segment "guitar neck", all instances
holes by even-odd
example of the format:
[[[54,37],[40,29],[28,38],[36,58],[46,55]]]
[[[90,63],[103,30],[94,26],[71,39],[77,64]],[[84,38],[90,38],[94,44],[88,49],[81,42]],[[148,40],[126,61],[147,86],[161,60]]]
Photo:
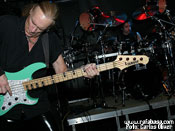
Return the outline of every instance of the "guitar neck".
[[[84,68],[80,68],[75,70],[74,70],[63,73],[57,74],[50,76],[45,77],[32,80],[25,82],[23,82],[24,89],[27,90],[35,89],[36,88],[46,86],[65,81],[70,80],[84,76],[86,76],[86,72],[82,69]],[[100,72],[108,70],[115,68],[120,68],[118,69],[123,70],[125,68],[129,67],[133,65],[140,64],[147,64],[149,62],[149,58],[147,56],[141,55],[136,56],[126,55],[119,55],[115,61],[102,64],[97,65],[97,70]]]
[[[24,89],[26,90],[30,90],[38,88],[45,86],[47,86],[52,85],[52,84],[61,82],[70,80],[82,77],[82,76],[86,76],[86,72],[82,69],[84,68],[78,68],[80,69],[71,70],[73,71],[68,71],[64,73],[61,73],[50,76],[48,76],[36,79],[31,80],[23,83]],[[101,64],[97,65],[97,70],[100,72],[112,69],[114,68],[114,62],[108,62],[110,63]]]

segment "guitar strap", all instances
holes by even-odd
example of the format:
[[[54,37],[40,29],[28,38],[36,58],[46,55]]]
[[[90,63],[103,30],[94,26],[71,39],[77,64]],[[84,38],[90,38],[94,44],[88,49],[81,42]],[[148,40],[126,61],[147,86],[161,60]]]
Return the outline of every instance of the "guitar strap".
[[[47,66],[48,69],[49,67],[49,40],[48,33],[45,33],[43,34],[41,40],[42,38],[42,44],[45,58],[45,62]]]

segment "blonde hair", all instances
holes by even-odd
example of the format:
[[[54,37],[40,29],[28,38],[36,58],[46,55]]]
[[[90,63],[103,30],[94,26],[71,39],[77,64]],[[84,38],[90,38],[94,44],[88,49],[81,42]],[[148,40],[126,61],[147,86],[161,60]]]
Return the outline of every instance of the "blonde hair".
[[[42,1],[42,2],[34,4],[30,4],[28,5],[23,9],[22,16],[28,16],[31,9],[33,9],[33,11],[36,7],[40,7],[45,16],[53,20],[52,26],[53,25],[54,25],[59,13],[59,11],[58,7],[55,3],[47,1]]]

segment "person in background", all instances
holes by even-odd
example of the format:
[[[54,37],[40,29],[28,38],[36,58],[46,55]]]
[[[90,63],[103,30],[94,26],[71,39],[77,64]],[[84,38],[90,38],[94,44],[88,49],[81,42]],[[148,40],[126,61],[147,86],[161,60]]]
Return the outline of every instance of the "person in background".
[[[138,47],[139,42],[143,41],[142,40],[142,38],[139,32],[136,32],[132,31],[131,24],[131,22],[129,21],[127,21],[121,25],[121,29],[118,34],[117,37],[117,42],[120,46],[120,50],[123,54],[124,51],[128,51],[128,53],[131,53],[131,50],[136,50],[137,45]]]

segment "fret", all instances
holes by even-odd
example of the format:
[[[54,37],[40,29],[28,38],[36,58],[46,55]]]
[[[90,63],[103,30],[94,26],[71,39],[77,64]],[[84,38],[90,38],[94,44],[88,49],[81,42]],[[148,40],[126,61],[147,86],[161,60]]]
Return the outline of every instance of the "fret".
[[[32,88],[30,83],[28,86],[27,84],[27,90],[31,90]]]
[[[36,83],[33,83],[32,85],[31,83],[32,89],[36,89],[37,88]]]
[[[111,63],[102,64],[97,66],[98,71],[100,72],[108,70],[114,68],[113,63],[114,62],[109,62]]]
[[[23,82],[24,88],[26,90],[30,90],[34,88],[34,89],[36,88],[50,85],[54,83],[57,83],[73,79],[81,77],[87,75],[83,68],[78,68],[80,69],[77,69],[63,73],[52,75],[54,76],[49,76],[32,80],[25,82]],[[112,69],[117,67],[118,68],[121,70],[130,66],[137,64],[144,64],[148,63],[149,60],[148,57],[141,55],[143,56],[130,56],[124,55],[126,56],[118,56],[116,60],[114,62],[110,62],[98,65],[97,66],[97,70],[100,72]]]
[[[60,79],[58,79],[58,74],[56,74],[52,76],[53,78],[54,83],[59,83],[60,81]]]
[[[74,71],[70,71],[68,72],[72,75],[72,79],[78,78],[77,77],[77,73],[73,70]]]
[[[64,80],[63,75],[62,74],[58,74],[57,73],[56,78],[59,82],[63,82]]]
[[[43,87],[42,81],[39,79],[37,79],[37,83],[38,87]]]
[[[72,71],[68,71],[70,72],[66,72],[67,81],[68,80],[70,80],[74,78],[73,75]]]

